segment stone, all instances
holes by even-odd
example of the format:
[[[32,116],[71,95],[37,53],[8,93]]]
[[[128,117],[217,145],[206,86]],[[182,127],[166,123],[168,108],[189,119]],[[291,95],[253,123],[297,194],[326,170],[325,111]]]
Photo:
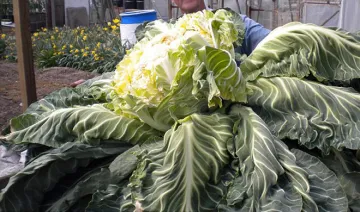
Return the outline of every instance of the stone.
[[[67,22],[70,27],[71,28],[75,28],[79,26],[89,26],[89,17],[87,11],[88,10],[84,7],[70,7],[66,9],[67,11]]]

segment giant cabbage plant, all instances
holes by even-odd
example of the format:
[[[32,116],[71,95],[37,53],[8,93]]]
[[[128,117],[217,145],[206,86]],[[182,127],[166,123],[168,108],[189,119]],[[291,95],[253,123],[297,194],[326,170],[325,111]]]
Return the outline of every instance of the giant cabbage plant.
[[[119,64],[116,71],[88,81],[76,88],[67,88],[53,93],[31,105],[25,113],[11,120],[9,128],[4,131],[3,144],[17,150],[28,150],[26,167],[13,177],[0,193],[0,211],[207,211],[360,211],[360,96],[358,82],[360,74],[360,37],[343,31],[325,28],[309,24],[291,23],[274,30],[261,42],[250,56],[237,62],[234,49],[242,43],[244,29],[240,17],[231,10],[220,9],[214,12],[206,11],[186,15],[175,22],[168,23],[157,21],[148,24],[142,38]]]

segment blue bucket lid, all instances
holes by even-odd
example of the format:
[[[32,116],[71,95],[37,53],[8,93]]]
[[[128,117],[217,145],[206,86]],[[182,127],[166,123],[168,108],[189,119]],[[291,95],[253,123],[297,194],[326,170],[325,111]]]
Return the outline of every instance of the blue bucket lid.
[[[146,21],[153,21],[157,19],[157,15],[155,10],[140,10],[138,11],[134,11],[122,13],[120,14],[121,20],[121,24],[140,24],[145,22]]]

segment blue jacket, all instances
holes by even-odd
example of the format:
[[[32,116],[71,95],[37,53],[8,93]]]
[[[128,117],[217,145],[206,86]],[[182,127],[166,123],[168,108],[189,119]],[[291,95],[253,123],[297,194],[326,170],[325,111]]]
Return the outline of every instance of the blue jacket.
[[[242,54],[250,55],[255,48],[270,32],[271,31],[265,28],[261,25],[253,20],[249,18],[245,15],[241,15],[245,28],[245,34],[244,39],[242,45],[240,49],[236,49],[236,51]]]

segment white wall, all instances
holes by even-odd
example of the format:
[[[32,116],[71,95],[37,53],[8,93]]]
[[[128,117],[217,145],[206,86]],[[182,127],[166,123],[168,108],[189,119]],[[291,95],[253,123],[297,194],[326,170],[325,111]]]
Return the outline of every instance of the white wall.
[[[358,0],[343,0],[341,6],[340,12],[340,16],[338,26],[339,27],[350,32],[356,32],[360,31],[360,20],[359,22],[360,14],[360,1]]]
[[[158,14],[158,18],[163,18],[161,19],[167,20],[168,18],[168,0],[145,0],[145,7],[148,7],[145,9],[154,9],[156,10]]]
[[[339,10],[340,10],[339,6],[335,5],[320,5],[310,4],[306,4],[304,5],[303,16],[303,20],[300,20],[304,23],[311,23],[322,26],[322,25],[328,27],[335,27],[338,25],[339,15]]]
[[[89,14],[90,1],[88,0],[66,0],[64,1],[65,7],[65,21],[66,25],[68,25],[67,16],[67,8],[72,7],[85,7],[87,10],[88,16]]]
[[[240,6],[240,10],[239,12],[238,7],[236,3],[236,0],[225,0],[224,3],[224,7],[226,7],[230,8],[236,12],[240,13],[245,15],[246,14],[245,1],[246,0],[238,0],[238,2]]]

